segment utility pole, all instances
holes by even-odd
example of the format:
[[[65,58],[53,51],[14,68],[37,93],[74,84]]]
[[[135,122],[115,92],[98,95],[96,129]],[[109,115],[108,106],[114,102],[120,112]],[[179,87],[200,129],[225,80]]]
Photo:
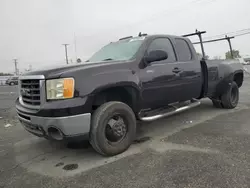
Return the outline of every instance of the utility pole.
[[[67,65],[69,62],[68,61],[68,57],[67,46],[70,44],[61,44],[65,46],[65,51],[66,61]]]
[[[15,75],[18,75],[18,71],[17,64],[18,64],[17,59],[12,59],[14,60],[15,70]]]
[[[231,43],[231,39],[235,38],[233,37],[229,37],[226,35],[225,37],[229,44],[231,56],[233,60],[234,58],[234,56],[232,47]]]
[[[78,60],[77,54],[77,50],[76,37],[75,32],[74,35],[74,40],[75,54],[76,62],[77,64],[77,58]]]
[[[32,71],[32,65],[29,65],[29,66],[28,70],[31,71]]]

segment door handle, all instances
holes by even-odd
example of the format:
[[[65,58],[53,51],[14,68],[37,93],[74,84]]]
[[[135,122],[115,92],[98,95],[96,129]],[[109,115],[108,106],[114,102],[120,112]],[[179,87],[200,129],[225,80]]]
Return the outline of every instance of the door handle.
[[[182,71],[180,69],[176,67],[177,68],[175,68],[171,71],[174,73],[178,73]]]

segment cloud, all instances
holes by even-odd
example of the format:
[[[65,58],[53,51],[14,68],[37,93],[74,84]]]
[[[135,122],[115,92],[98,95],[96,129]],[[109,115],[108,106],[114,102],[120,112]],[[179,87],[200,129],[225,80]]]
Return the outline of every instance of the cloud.
[[[250,28],[250,14],[249,10],[250,4],[249,0],[232,1],[224,0],[157,0],[153,1],[141,0],[134,1],[130,0],[125,1],[119,0],[107,0],[103,1],[99,0],[86,1],[78,0],[21,0],[0,0],[0,22],[1,26],[0,35],[0,61],[1,71],[13,71],[13,67],[12,58],[18,58],[20,69],[28,68],[29,64],[36,68],[52,64],[61,64],[65,63],[64,50],[62,43],[69,43],[69,58],[75,61],[76,55],[84,59],[91,55],[102,46],[109,42],[125,36],[133,35],[137,35],[140,31],[151,34],[162,33],[179,35],[192,32],[196,29],[208,31],[207,36],[212,36],[231,31]],[[220,42],[205,45],[205,50],[209,56],[223,56],[228,49],[227,42]],[[239,50],[243,54],[250,54],[250,43],[245,42],[250,40],[250,35],[235,38],[232,42],[234,48]],[[75,53],[74,34],[76,37],[77,54]],[[191,39],[196,42],[196,37]],[[200,51],[198,45],[196,50]]]

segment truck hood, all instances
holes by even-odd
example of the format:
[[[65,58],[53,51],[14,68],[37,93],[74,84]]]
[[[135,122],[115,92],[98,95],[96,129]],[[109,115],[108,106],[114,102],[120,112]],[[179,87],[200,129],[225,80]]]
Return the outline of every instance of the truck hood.
[[[71,65],[55,66],[44,67],[44,68],[30,72],[27,73],[22,76],[31,75],[44,75],[46,79],[48,79],[59,78],[62,74],[70,72],[78,71],[92,68],[96,67],[100,67],[107,66],[114,64],[122,64],[122,62],[127,62],[125,61],[108,61],[104,61],[100,62],[86,62],[78,64]]]

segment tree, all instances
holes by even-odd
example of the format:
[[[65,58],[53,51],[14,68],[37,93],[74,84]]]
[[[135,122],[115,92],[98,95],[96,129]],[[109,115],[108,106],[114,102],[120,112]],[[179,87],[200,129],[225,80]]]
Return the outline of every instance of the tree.
[[[203,55],[202,54],[197,52],[197,55],[199,59],[202,59]],[[207,55],[206,54],[205,59],[209,59],[209,56]]]
[[[233,58],[241,58],[239,50],[233,50]],[[226,59],[232,59],[231,52],[229,51],[228,52],[227,51],[225,55]]]
[[[202,54],[197,52],[197,55],[199,59],[202,59]]]
[[[0,72],[0,76],[12,76],[13,74],[8,73],[4,73]]]

